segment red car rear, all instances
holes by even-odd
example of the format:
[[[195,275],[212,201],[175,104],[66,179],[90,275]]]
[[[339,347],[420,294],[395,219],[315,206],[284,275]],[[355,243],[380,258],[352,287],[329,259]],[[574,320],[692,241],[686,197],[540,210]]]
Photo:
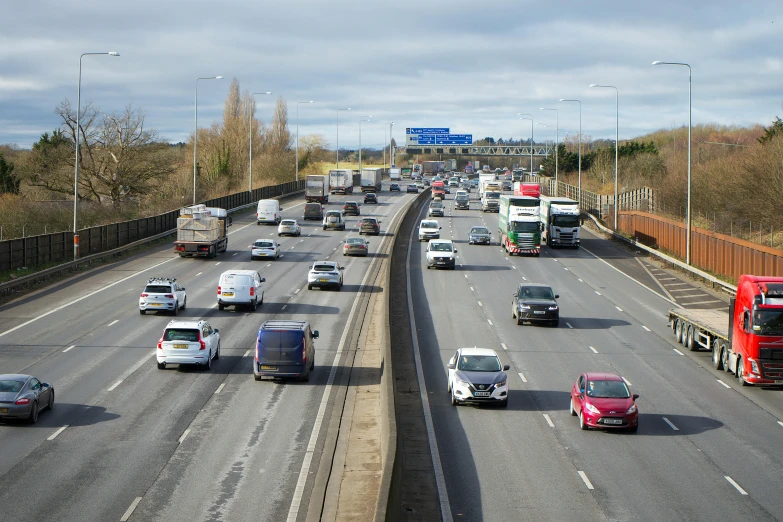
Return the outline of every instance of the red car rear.
[[[581,374],[571,389],[570,413],[574,416],[578,415],[581,429],[586,430],[590,427],[599,428],[613,428],[626,429],[632,432],[636,432],[638,428],[638,409],[635,402],[639,395],[630,393],[626,383],[621,376],[615,374],[598,372],[590,372]]]

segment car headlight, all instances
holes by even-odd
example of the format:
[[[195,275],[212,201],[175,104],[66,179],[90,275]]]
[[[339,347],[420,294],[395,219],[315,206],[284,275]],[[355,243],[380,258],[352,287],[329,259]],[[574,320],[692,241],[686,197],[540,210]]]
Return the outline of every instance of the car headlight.
[[[549,310],[554,311],[554,310],[558,310],[558,306],[556,305],[554,305],[549,307]]]
[[[531,306],[520,303],[519,305],[519,309],[522,310],[530,310],[530,307]]]
[[[469,382],[461,380],[457,378],[455,378],[455,385],[463,387],[467,387],[471,384]]]
[[[496,383],[495,386],[497,388],[505,387],[507,383],[507,380],[504,380],[504,381]]]
[[[626,411],[626,414],[632,414],[636,412],[637,411],[637,407],[635,403]]]
[[[752,372],[756,374],[760,374],[760,372],[756,361],[754,360],[750,360],[752,369]]]
[[[589,403],[585,403],[585,409],[594,414],[600,414],[600,412],[596,407]]]

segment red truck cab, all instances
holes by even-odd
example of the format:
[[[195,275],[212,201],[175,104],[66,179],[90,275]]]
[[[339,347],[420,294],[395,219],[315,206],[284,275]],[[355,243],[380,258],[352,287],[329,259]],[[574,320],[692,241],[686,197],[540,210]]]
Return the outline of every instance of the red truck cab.
[[[440,197],[441,199],[445,199],[445,186],[443,181],[432,181],[432,194],[433,198],[436,197]]]
[[[730,303],[730,341],[729,368],[733,369],[741,384],[774,385],[783,385],[783,277],[773,277],[746,275],[741,275],[737,288],[736,296]]]

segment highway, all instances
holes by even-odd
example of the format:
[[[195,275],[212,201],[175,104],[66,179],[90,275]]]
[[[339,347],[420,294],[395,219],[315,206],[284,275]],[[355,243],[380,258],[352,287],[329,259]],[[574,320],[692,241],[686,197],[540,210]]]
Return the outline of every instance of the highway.
[[[345,363],[341,349],[352,325],[352,311],[367,272],[387,228],[413,195],[382,191],[379,205],[361,205],[362,214],[382,217],[381,236],[370,237],[370,255],[365,258],[343,258],[341,240],[356,233],[359,217],[347,217],[347,232],[323,231],[319,222],[301,220],[304,198],[282,202],[284,217],[300,219],[302,237],[277,237],[275,226],[256,226],[253,212],[235,215],[227,252],[214,259],[179,259],[168,243],[123,261],[74,276],[0,307],[0,371],[32,374],[56,387],[55,410],[42,412],[38,423],[0,422],[0,500],[4,520],[304,520],[321,452],[329,419],[341,410],[335,407],[335,387],[326,385],[331,372]],[[221,356],[209,372],[184,367],[156,368],[154,348],[171,316],[138,314],[138,296],[151,276],[175,277],[187,290],[187,308],[176,319],[205,319],[221,333]],[[255,382],[251,373],[255,334],[262,321],[274,318],[308,319],[321,336],[316,342],[316,371],[308,383]],[[223,270],[252,268],[266,278],[264,304],[255,312],[216,309],[216,285]],[[322,259],[335,259],[345,266],[343,291],[307,290],[307,266]],[[284,255],[277,261],[250,261],[249,244],[260,236],[279,240]],[[362,200],[361,193],[330,197],[329,208],[339,208],[344,200]],[[318,410],[325,407],[323,419],[316,420]],[[305,456],[311,442],[315,450]]]
[[[480,213],[475,190],[471,210],[454,210],[453,194],[447,197],[447,216],[439,219],[443,239],[455,239],[459,262],[455,270],[426,270],[424,246],[413,235],[409,269],[417,338],[438,452],[443,471],[442,489],[448,496],[444,519],[463,520],[783,520],[783,410],[780,391],[740,387],[732,375],[711,369],[708,352],[691,353],[675,342],[665,316],[672,289],[692,286],[583,230],[582,250],[552,250],[544,246],[540,258],[508,256],[498,247],[497,214]],[[637,434],[599,430],[580,431],[577,418],[569,416],[569,391],[582,371],[610,371],[624,376],[632,392],[639,394],[640,427]],[[458,347],[495,348],[504,364],[509,364],[509,408],[451,406],[447,392],[446,363]],[[511,317],[512,294],[521,281],[549,283],[560,297],[560,328],[519,325]],[[493,234],[493,246],[467,245],[469,227],[484,223]],[[721,307],[721,300],[695,292],[703,297],[676,299],[682,305]]]

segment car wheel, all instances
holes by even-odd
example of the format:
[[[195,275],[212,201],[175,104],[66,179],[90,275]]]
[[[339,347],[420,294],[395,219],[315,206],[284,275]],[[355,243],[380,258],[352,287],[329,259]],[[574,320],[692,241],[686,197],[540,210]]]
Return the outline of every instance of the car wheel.
[[[157,364],[157,368],[160,370],[164,370],[166,366],[166,363],[158,362]]]
[[[215,360],[219,360],[220,356],[220,346],[219,341],[218,343],[214,357]]]
[[[251,311],[256,311],[257,309],[258,303],[257,299],[250,303],[250,308],[253,310]]]
[[[179,311],[179,308],[178,303],[175,303],[175,305],[172,312],[172,315],[177,316]]]
[[[186,296],[183,300],[183,304],[181,309],[184,311],[185,310],[186,310],[187,299]]]
[[[712,365],[715,370],[721,370],[723,367],[723,359],[722,348],[718,340],[713,341],[712,354]]]
[[[141,310],[141,308],[139,311],[140,315],[146,315],[146,311],[145,310]]]
[[[500,402],[500,407],[503,408],[507,408],[508,404],[508,399],[506,399]]]
[[[638,430],[638,422],[637,425],[631,427],[627,430],[631,433],[636,433]]]
[[[218,308],[220,311],[224,310],[225,306],[224,304],[218,304]]]
[[[50,411],[53,410],[55,399],[55,393],[53,389],[51,389],[49,394],[49,398],[48,402],[47,407]]]
[[[451,402],[452,406],[457,406],[458,404],[454,393],[452,389],[451,396]]]
[[[581,430],[588,430],[589,426],[585,423],[583,412],[579,412],[579,426]]]
[[[33,402],[30,413],[28,417],[28,423],[33,424],[37,422],[39,415],[39,409],[38,404],[35,400]]]
[[[312,288],[312,285],[308,284],[308,290],[312,290],[313,286]]]
[[[212,357],[211,350],[208,356],[207,360],[204,364],[204,370],[208,371],[211,370],[212,362]]]
[[[261,381],[262,379],[262,377],[257,375],[254,375],[254,380],[257,381]]]
[[[577,414],[574,408],[573,399],[572,397],[569,404],[569,412],[571,416],[576,416]]]

